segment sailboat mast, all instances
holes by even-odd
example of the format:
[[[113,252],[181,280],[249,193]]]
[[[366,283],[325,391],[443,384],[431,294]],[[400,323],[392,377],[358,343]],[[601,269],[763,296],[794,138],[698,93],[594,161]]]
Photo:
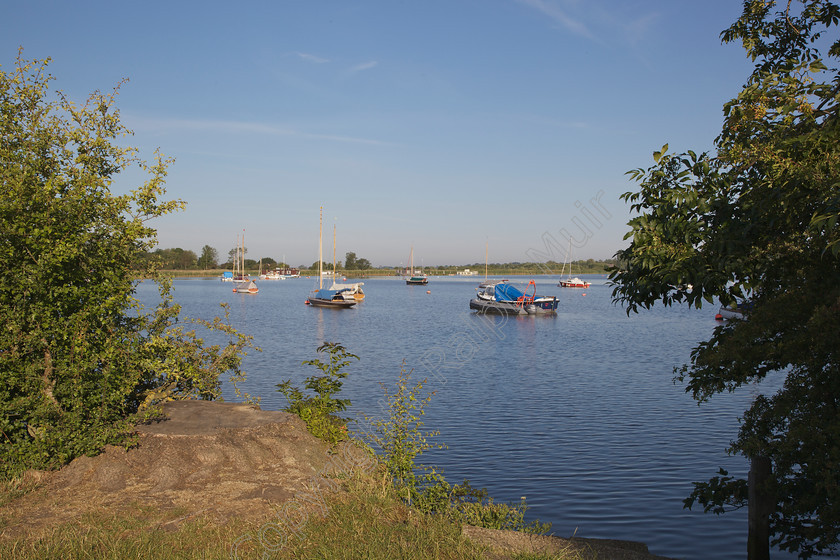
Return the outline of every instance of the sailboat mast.
[[[233,251],[233,280],[236,281],[238,262],[238,250],[239,244],[238,233],[237,238],[234,250]]]
[[[487,281],[488,269],[488,252],[489,240],[486,240],[485,261],[485,282]]]
[[[336,278],[336,225],[334,224],[333,247],[333,274],[332,272],[333,280],[333,284],[335,284]]]
[[[410,276],[414,276],[413,262],[413,245],[412,245],[410,250],[409,267],[409,274]]]

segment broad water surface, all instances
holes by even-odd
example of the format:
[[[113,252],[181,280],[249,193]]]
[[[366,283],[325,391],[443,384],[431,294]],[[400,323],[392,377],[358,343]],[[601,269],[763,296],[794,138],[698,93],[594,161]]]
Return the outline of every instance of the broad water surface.
[[[660,307],[629,316],[611,301],[611,290],[603,276],[589,276],[594,285],[585,290],[558,288],[556,278],[537,277],[538,293],[560,296],[557,316],[508,318],[476,315],[467,308],[481,278],[431,277],[428,286],[408,286],[399,278],[364,279],[365,301],[348,310],[316,308],[304,304],[314,280],[305,278],[260,282],[258,295],[233,294],[230,284],[213,279],[175,279],[174,293],[186,316],[208,319],[220,314],[219,303],[229,302],[233,326],[252,336],[262,352],[249,354],[244,365],[249,378],[243,390],[262,398],[263,409],[281,409],[286,403],[274,386],[289,378],[297,387],[316,370],[300,363],[316,357],[316,348],[324,341],[338,342],[362,359],[351,366],[341,394],[352,401],[351,412],[382,416],[382,384],[393,386],[404,361],[416,380],[428,379],[427,388],[436,392],[424,418],[426,430],[440,430],[438,440],[449,448],[423,455],[422,462],[443,468],[447,480],[453,484],[468,479],[474,487],[485,487],[496,501],[515,502],[526,496],[530,517],[552,522],[554,535],[622,539],[646,542],[652,553],[686,560],[746,558],[746,510],[718,516],[682,508],[693,481],[708,480],[721,467],[742,476],[748,467],[741,457],[727,457],[725,449],[738,432],[738,418],[759,391],[772,391],[772,386],[746,388],[733,394],[719,395],[700,407],[674,378],[674,368],[687,362],[692,347],[709,336],[715,325],[716,308]],[[142,301],[153,302],[157,291],[146,282],[137,289]],[[527,278],[510,277],[511,284],[526,284]],[[228,386],[224,398],[236,400]],[[788,558],[776,550],[773,558]]]

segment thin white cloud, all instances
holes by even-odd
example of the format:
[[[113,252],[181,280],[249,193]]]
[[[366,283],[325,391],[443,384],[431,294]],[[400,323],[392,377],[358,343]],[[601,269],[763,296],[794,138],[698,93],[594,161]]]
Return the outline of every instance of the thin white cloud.
[[[244,121],[230,121],[206,119],[177,119],[131,118],[126,120],[130,128],[151,130],[157,132],[174,133],[182,131],[196,131],[220,133],[225,135],[236,134],[256,134],[276,136],[292,136],[302,138],[338,142],[374,145],[385,145],[389,143],[373,139],[336,135],[303,132],[292,128]]]
[[[587,38],[594,39],[594,35],[584,23],[570,16],[555,3],[544,0],[517,0],[518,2],[534,9],[549,17],[553,22],[570,31],[576,34]]]
[[[352,74],[363,71],[371,69],[378,65],[378,61],[369,61],[354,66],[349,69],[348,73]]]
[[[317,64],[321,64],[329,62],[329,60],[309,53],[296,52],[297,56],[303,60]]]
[[[631,20],[624,25],[624,29],[627,39],[631,45],[637,45],[651,33],[651,29],[661,20],[659,13],[651,13],[644,16]]]

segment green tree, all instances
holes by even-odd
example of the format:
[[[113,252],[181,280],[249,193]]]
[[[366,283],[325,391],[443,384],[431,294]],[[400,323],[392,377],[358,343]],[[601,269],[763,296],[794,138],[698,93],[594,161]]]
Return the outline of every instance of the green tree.
[[[357,268],[356,258],[356,254],[353,252],[347,252],[345,256],[345,269],[352,270]]]
[[[140,159],[136,150],[121,141],[129,132],[121,123],[114,103],[119,84],[110,95],[95,91],[81,107],[61,92],[51,92],[48,61],[24,61],[20,50],[14,69],[0,73],[0,267],[14,273],[0,276],[0,459],[0,476],[12,476],[28,468],[54,468],[78,455],[96,453],[104,444],[122,441],[130,416],[159,401],[174,398],[216,398],[219,394],[219,374],[228,370],[239,377],[241,356],[251,342],[220,320],[197,323],[228,335],[228,344],[207,347],[195,332],[179,326],[179,307],[172,301],[166,281],[161,284],[161,304],[150,314],[134,300],[136,277],[155,277],[154,261],[143,257],[155,244],[156,231],[149,226],[149,220],[183,208],[184,202],[161,200],[169,160],[156,152],[153,164]],[[121,172],[136,166],[148,176],[143,184],[123,195],[110,190]]]
[[[345,269],[350,270],[366,270],[372,268],[372,266],[369,260],[364,258],[357,258],[356,252],[348,252],[345,256]]]
[[[197,264],[201,269],[215,269],[218,265],[218,251],[214,248],[208,245],[202,247],[201,255],[198,259]]]
[[[717,298],[724,304],[750,299],[753,306],[747,320],[723,324],[691,353],[690,363],[675,373],[699,402],[775,374],[785,380],[781,389],[772,396],[759,396],[745,413],[740,430],[729,451],[754,460],[767,460],[772,468],[769,479],[758,489],[772,501],[769,528],[773,544],[806,557],[837,547],[840,534],[840,261],[840,124],[838,120],[840,77],[835,65],[840,52],[836,31],[840,16],[837,4],[824,0],[791,0],[778,6],[774,1],[746,0],[740,18],[721,34],[723,42],[740,41],[756,66],[739,95],[724,105],[724,123],[713,154],[654,152],[654,166],[629,172],[641,189],[623,196],[637,216],[629,222],[631,245],[617,254],[620,264],[611,274],[614,299],[626,305],[629,312],[657,303],[685,302],[698,307]],[[698,484],[685,505],[699,504],[716,514],[748,503],[748,483],[721,470],[718,476]]]
[[[179,269],[183,270],[195,268],[197,262],[197,258],[194,252],[190,250],[185,250],[181,248],[169,248],[165,249],[157,249],[154,254],[158,259],[158,263],[162,269],[174,270]]]

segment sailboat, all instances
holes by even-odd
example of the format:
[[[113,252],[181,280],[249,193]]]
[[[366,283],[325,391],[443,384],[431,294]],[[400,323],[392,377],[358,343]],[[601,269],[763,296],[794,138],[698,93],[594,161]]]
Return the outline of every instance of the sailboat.
[[[409,277],[406,281],[406,285],[424,285],[428,283],[428,277],[421,272],[415,273],[413,263],[413,245],[411,248],[409,260]]]
[[[569,246],[569,250],[566,256],[561,274],[561,279],[558,284],[559,287],[572,288],[588,288],[592,284],[583,280],[578,277],[572,277],[571,242],[570,238]],[[562,275],[565,270],[567,263],[569,267],[568,277],[564,280],[562,279]]]
[[[319,285],[318,290],[312,292],[305,303],[309,305],[320,307],[347,308],[354,306],[357,303],[355,299],[345,299],[342,294],[344,290],[340,289],[336,290],[323,288],[323,258],[322,243],[323,209],[321,206],[321,213],[319,229]],[[334,253],[335,251],[335,241],[334,243]],[[335,270],[335,264],[332,269]]]
[[[363,283],[342,283],[340,284],[336,282],[336,273],[337,275],[335,249],[336,244],[335,227],[334,225],[333,248],[333,263],[332,284],[329,289],[339,291],[342,297],[346,300],[353,300],[360,302],[364,300],[365,294],[362,289]]]
[[[256,294],[259,290],[255,282],[250,280],[249,276],[244,273],[244,262],[245,248],[244,239],[245,235],[243,230],[241,249],[237,246],[237,254],[234,260],[234,283],[233,292],[238,293]],[[239,275],[236,274],[237,260],[239,265]]]

